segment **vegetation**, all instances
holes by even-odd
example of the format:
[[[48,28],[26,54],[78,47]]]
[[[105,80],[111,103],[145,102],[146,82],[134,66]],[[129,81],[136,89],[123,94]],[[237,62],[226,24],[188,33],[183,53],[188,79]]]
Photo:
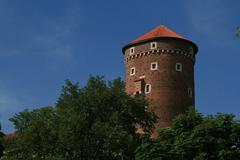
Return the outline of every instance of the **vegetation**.
[[[168,128],[160,129],[157,139],[151,139],[150,137],[156,117],[152,112],[145,111],[145,106],[149,105],[141,94],[134,97],[127,95],[124,90],[124,84],[119,78],[108,83],[101,77],[90,77],[85,87],[80,88],[78,84],[74,84],[69,81],[63,87],[59,98],[56,103],[55,108],[50,106],[30,111],[26,110],[15,115],[10,120],[15,126],[16,130],[14,138],[3,140],[3,134],[0,132],[0,152],[2,156],[4,146],[4,155],[0,160],[107,160],[166,160],[172,159],[177,160],[238,160],[240,156],[240,123],[235,121],[233,115],[229,114],[218,114],[215,116],[204,116],[197,112],[192,108],[184,115],[180,115],[174,120],[172,125]],[[146,132],[142,136],[135,131],[140,127]]]
[[[139,135],[136,131],[136,126],[143,128],[146,132],[150,133],[156,118],[152,112],[146,112],[145,107],[147,103],[143,96],[132,97],[127,95],[124,90],[124,84],[119,78],[113,81],[108,83],[104,81],[102,77],[90,77],[87,84],[84,88],[80,88],[78,84],[73,84],[67,80],[55,107],[46,107],[31,111],[26,110],[17,114],[9,120],[15,125],[16,130],[15,137],[9,140],[5,143],[6,147],[6,153],[2,160],[30,160],[34,159],[38,160],[42,159],[47,160],[120,160],[134,159],[134,152],[136,148],[140,143]]]
[[[218,114],[215,116],[209,116],[205,117],[191,109],[186,115],[181,115],[176,118],[170,128],[161,129],[158,138],[155,140],[149,139],[149,137],[145,135],[142,139],[143,143],[136,151],[136,160],[167,160],[171,159],[178,160],[206,160],[204,159],[213,160],[239,160],[240,154],[240,123],[233,120],[234,116],[227,114]]]
[[[1,131],[1,124],[0,126],[0,157],[4,156],[3,155],[4,148],[3,145],[3,139],[4,135]]]
[[[240,38],[240,27],[237,27],[236,32],[236,36]]]

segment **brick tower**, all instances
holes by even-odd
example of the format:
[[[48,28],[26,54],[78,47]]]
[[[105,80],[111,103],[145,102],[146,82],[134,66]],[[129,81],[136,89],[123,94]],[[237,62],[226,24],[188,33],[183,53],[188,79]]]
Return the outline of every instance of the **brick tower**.
[[[161,25],[126,45],[122,49],[124,55],[126,67],[126,92],[131,95],[140,94],[145,94],[150,103],[149,107],[153,107],[154,110],[159,119],[155,126],[156,128],[152,136],[155,137],[159,128],[170,126],[172,119],[177,115],[184,113],[189,106],[194,106],[194,70],[195,56],[198,50],[196,44],[181,36],[163,25]]]

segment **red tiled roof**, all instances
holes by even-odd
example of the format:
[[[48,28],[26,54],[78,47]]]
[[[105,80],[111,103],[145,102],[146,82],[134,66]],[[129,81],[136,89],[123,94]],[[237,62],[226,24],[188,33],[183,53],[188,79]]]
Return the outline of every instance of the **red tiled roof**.
[[[198,51],[198,48],[196,44],[191,41],[180,35],[163,25],[160,25],[158,26],[152,30],[143,35],[139,37],[135,40],[124,46],[122,49],[123,54],[125,53],[125,49],[136,44],[141,43],[148,41],[150,41],[154,39],[163,38],[174,38],[178,39],[183,40],[188,43],[193,47],[195,55]]]
[[[4,137],[6,139],[11,139],[15,137],[15,134],[5,134]]]
[[[178,38],[186,40],[188,40],[170,29],[163,25],[160,25],[158,26],[152,30],[148,32],[142,36],[141,36],[135,40],[130,43],[134,43],[139,41],[142,41],[154,38],[163,37],[169,37]]]

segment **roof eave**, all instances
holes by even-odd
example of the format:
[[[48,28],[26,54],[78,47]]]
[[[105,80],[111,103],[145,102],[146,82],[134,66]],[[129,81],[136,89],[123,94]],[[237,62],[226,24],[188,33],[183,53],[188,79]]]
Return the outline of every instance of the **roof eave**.
[[[190,44],[194,49],[194,54],[196,55],[198,51],[198,49],[197,45],[193,42],[186,39],[174,37],[156,37],[152,38],[141,40],[135,42],[135,41],[128,44],[122,47],[122,51],[124,55],[125,54],[125,50],[130,47],[135,45],[145,43],[153,40],[164,39],[176,39],[184,41]]]

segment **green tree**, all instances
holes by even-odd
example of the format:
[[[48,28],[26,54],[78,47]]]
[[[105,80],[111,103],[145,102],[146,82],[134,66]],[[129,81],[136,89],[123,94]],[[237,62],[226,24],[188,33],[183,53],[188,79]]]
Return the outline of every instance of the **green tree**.
[[[181,115],[176,118],[170,128],[161,129],[158,136],[157,140],[152,140],[145,136],[142,144],[136,151],[136,160],[145,160],[149,159],[154,160],[167,160],[171,159],[178,160],[206,160],[204,159],[213,160],[239,160],[240,154],[240,123],[233,120],[234,116],[230,114],[218,114],[215,116],[209,116],[205,117],[192,109],[185,115]]]
[[[236,32],[236,36],[240,38],[240,27],[237,27]]]
[[[4,135],[2,131],[1,133],[1,123],[0,125],[0,157],[4,156],[3,155],[4,148],[3,145]]]
[[[47,107],[31,111],[24,111],[17,114],[11,119],[16,129],[16,137],[6,142],[6,155],[3,157],[8,160],[28,160],[32,159],[57,160],[95,160],[110,159],[108,160],[134,159],[134,152],[136,148],[140,143],[139,135],[136,131],[138,126],[150,133],[156,118],[153,112],[146,112],[145,109],[147,102],[143,96],[132,97],[126,94],[123,81],[119,79],[109,82],[104,81],[103,77],[90,77],[85,87],[80,88],[78,84],[74,84],[67,80],[55,107]]]
[[[17,114],[13,118],[9,119],[11,120],[15,126],[16,130],[15,137],[5,140],[6,152],[4,158],[8,160],[12,160],[16,159],[20,160],[26,159],[24,160],[33,159],[46,159],[51,155],[55,153],[55,149],[57,148],[58,126],[56,113],[56,109],[52,107],[46,107],[34,110],[30,112],[26,110]]]
[[[109,83],[105,82],[102,77],[90,77],[86,86],[80,89],[78,84],[72,84],[71,82],[67,81],[64,87],[61,95],[57,103],[57,111],[61,118],[60,123],[61,128],[59,132],[61,133],[60,141],[62,145],[61,152],[66,154],[67,159],[133,159],[135,150],[139,143],[139,134],[136,133],[136,127],[137,125],[144,129],[146,132],[150,132],[152,128],[156,118],[152,112],[145,112],[145,106],[148,105],[146,100],[142,96],[132,97],[125,93],[124,83],[119,78]]]

